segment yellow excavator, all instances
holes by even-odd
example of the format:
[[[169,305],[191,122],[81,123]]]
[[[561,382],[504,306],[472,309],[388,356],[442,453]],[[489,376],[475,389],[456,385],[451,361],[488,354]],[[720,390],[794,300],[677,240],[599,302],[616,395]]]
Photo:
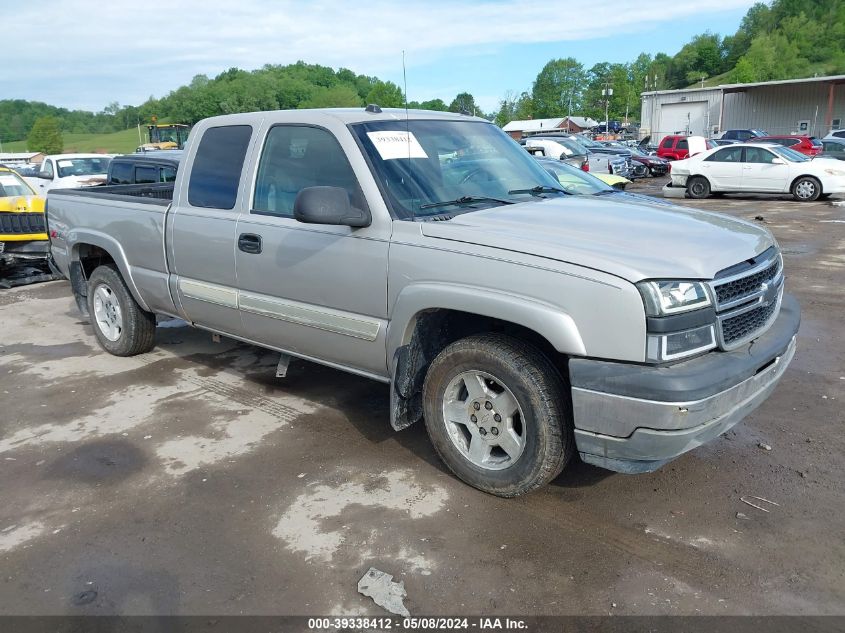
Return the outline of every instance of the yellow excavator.
[[[142,152],[154,150],[175,149],[183,149],[188,137],[190,130],[190,126],[183,124],[159,124],[154,120],[153,124],[147,126],[149,142],[140,145],[135,152]]]

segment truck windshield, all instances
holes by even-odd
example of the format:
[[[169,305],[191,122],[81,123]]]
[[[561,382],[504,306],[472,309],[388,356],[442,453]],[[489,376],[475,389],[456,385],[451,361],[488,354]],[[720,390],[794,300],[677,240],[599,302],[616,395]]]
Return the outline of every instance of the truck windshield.
[[[106,175],[110,159],[106,157],[102,158],[84,158],[62,159],[57,160],[57,171],[59,177],[97,175]]]
[[[409,219],[433,215],[462,213],[513,202],[520,202],[558,194],[561,185],[519,145],[493,124],[477,121],[455,120],[395,120],[354,124],[350,126],[365,151],[376,178],[395,217]],[[538,196],[537,187],[542,188]]]

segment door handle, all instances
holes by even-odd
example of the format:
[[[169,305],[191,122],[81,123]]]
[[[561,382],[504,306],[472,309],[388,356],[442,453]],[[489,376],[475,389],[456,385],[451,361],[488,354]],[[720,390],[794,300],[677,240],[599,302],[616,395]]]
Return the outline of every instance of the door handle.
[[[257,254],[262,253],[262,239],[260,235],[244,233],[239,236],[238,241],[238,249],[246,253]]]

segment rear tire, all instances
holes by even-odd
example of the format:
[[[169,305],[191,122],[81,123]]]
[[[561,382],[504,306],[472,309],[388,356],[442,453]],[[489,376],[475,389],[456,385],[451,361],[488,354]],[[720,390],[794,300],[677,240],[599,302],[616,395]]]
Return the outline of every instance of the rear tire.
[[[132,356],[150,351],[155,345],[156,318],[154,314],[143,310],[133,298],[115,265],[102,265],[95,269],[89,278],[87,299],[90,318],[95,335],[101,347],[111,354],[118,356]]]
[[[808,176],[798,178],[793,184],[792,191],[794,199],[801,202],[811,202],[817,200],[820,196],[822,192],[820,183],[816,178]]]
[[[702,199],[706,198],[710,195],[711,189],[709,181],[705,178],[701,176],[692,176],[687,183],[687,192],[690,198],[695,199]]]
[[[574,452],[574,442],[569,401],[559,372],[538,349],[520,340],[500,334],[479,334],[462,339],[446,347],[434,360],[428,370],[424,383],[423,402],[426,428],[436,452],[453,473],[466,483],[488,493],[503,497],[512,497],[532,491],[553,479],[562,471]]]

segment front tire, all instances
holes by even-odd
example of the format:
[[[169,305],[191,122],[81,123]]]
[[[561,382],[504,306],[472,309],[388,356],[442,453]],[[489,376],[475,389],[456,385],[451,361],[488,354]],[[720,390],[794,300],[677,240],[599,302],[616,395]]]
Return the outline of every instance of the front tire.
[[[423,388],[423,403],[426,428],[436,452],[454,474],[468,484],[488,493],[503,497],[512,497],[532,491],[550,481],[562,471],[575,450],[569,403],[560,374],[547,358],[536,348],[520,340],[500,334],[479,334],[462,339],[446,347],[434,360],[428,370]]]
[[[118,356],[132,356],[150,351],[154,347],[156,322],[155,315],[142,309],[132,296],[117,269],[112,265],[103,265],[94,270],[88,281],[88,310],[95,335],[100,345],[109,353]]]
[[[817,200],[820,196],[822,192],[820,182],[815,178],[806,176],[798,179],[793,183],[792,192],[794,199],[801,202],[811,202]]]
[[[687,192],[690,198],[695,199],[703,199],[708,197],[711,192],[710,182],[705,178],[701,176],[692,176],[687,183]]]

